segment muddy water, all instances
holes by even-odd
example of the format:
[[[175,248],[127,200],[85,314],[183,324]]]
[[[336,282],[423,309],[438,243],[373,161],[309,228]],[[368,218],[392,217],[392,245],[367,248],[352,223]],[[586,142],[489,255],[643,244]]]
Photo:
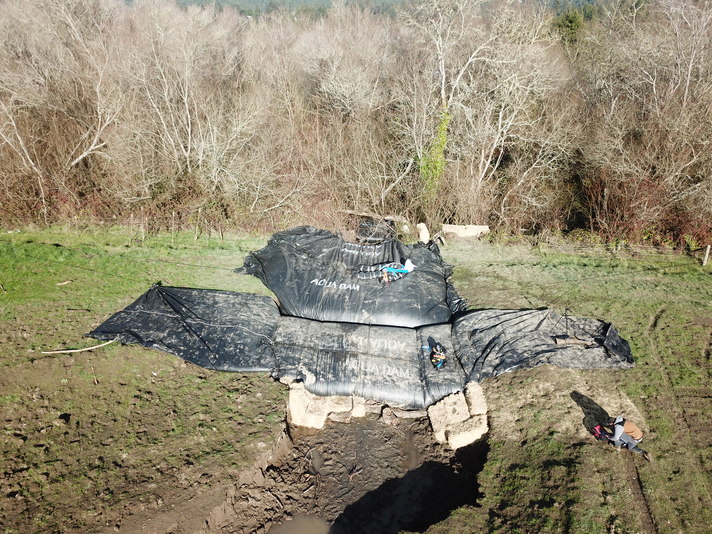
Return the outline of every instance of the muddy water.
[[[329,534],[329,524],[321,519],[307,516],[297,516],[270,530],[270,534]]]
[[[467,503],[474,504],[478,495],[476,477],[486,459],[487,447],[483,442],[453,452],[434,441],[427,419],[397,419],[388,423],[381,420],[360,419],[345,423],[330,422],[319,432],[291,429],[290,437],[266,468],[255,471],[242,479],[223,511],[220,521],[210,520],[214,532],[239,532],[287,534],[329,532],[333,534],[346,534],[366,532],[396,533],[402,530],[421,532],[448,516],[451,510]]]

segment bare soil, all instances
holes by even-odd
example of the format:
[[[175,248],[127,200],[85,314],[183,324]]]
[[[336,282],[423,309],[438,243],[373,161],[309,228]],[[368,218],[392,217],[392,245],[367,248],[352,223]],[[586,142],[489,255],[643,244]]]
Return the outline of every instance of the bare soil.
[[[302,527],[313,533],[326,532],[341,534],[365,532],[396,533],[402,531],[421,532],[445,518],[456,508],[467,503],[474,503],[478,495],[476,478],[486,458],[487,446],[483,441],[455,452],[435,443],[427,419],[383,419],[363,418],[346,423],[330,422],[320,431],[296,428],[286,429],[261,465],[241,471],[235,484],[186,503],[193,517],[180,510],[159,514],[138,514],[124,519],[118,530],[129,532],[178,532],[230,533],[299,532]]]
[[[200,286],[205,271],[128,260],[151,250],[132,248],[126,256],[74,252],[67,247],[33,245],[29,242],[5,251],[0,266],[0,339],[2,350],[0,381],[1,455],[0,531],[4,533],[105,532],[320,534],[333,522],[333,532],[527,532],[564,533],[707,532],[712,519],[710,354],[712,350],[709,272],[626,270],[598,271],[589,259],[559,261],[505,248],[467,247],[451,249],[459,291],[476,307],[570,306],[579,315],[610,319],[632,344],[638,365],[630,371],[576,371],[546,367],[504,375],[482,383],[490,409],[488,441],[455,453],[435,443],[426,420],[362,419],[347,424],[332,422],[319,433],[285,428],[286,388],[266,376],[208,372],[166,354],[135,347],[112,346],[76,355],[42,355],[40,350],[82,346],[82,334],[141,293],[152,280],[162,279],[177,285]],[[590,425],[608,415],[625,414],[645,430],[644,447],[655,454],[651,465],[637,455],[616,453],[590,437]],[[221,269],[210,280],[213,285],[239,291],[258,291],[237,281],[229,268],[238,262],[232,249],[204,254]],[[198,264],[189,251],[171,259]]]

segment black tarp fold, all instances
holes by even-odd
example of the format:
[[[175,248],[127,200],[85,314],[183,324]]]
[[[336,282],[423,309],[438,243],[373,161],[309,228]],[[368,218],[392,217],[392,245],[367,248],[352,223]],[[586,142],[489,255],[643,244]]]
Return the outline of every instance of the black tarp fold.
[[[405,245],[392,238],[378,243],[349,243],[336,234],[308,226],[274,234],[266,247],[248,256],[239,272],[257,275],[278,298],[278,306],[269,297],[216,290],[154,286],[136,301],[87,335],[102,340],[116,339],[168,352],[205,368],[233,372],[268,371],[277,379],[302,380],[309,391],[319,395],[354,395],[409,409],[425,408],[449,394],[462,390],[469,381],[480,381],[503,373],[547,364],[573,368],[629,368],[633,363],[629,345],[608,322],[559,315],[552,310],[466,310],[467,306],[450,281],[451,267],[442,261],[436,245]],[[437,369],[430,359],[435,345],[445,356],[445,364]]]
[[[610,324],[594,320],[560,316],[551,310],[474,310],[463,314],[452,324],[428,325],[416,328],[325,322],[281,315],[272,300],[263,296],[223,291],[154,286],[134,303],[111,317],[88,335],[102,340],[117,339],[123,343],[134,343],[171,353],[205,368],[233,372],[269,371],[274,378],[303,381],[309,391],[318,395],[354,395],[408,409],[425,408],[449,394],[463,390],[468,381],[479,381],[507,372],[546,364],[576,368],[627,368],[633,366],[629,347]],[[430,362],[431,348],[436,342],[446,350],[446,364],[437,370]]]
[[[377,325],[412,327],[449,322],[452,314],[466,309],[466,305],[450,283],[451,267],[441,260],[438,249],[421,244],[405,245],[396,240],[388,240],[377,243],[352,243],[331,232],[310,227],[299,227],[272,235],[266,247],[249,255],[237,272],[255,275],[276,295],[281,312],[286,315],[324,321]],[[392,281],[385,276],[363,277],[364,271],[375,266],[387,266],[394,263],[404,265],[408,260],[414,266],[413,270]]]
[[[487,309],[472,311],[458,318],[453,324],[453,334],[457,353],[469,380],[479,381],[510,371],[531,368],[545,363],[561,367],[585,369],[598,368],[628,368],[634,366],[628,343],[620,337],[611,324],[599,320],[562,316],[550,309],[520,310]]]
[[[115,314],[87,335],[100,340],[116,339],[124,344],[135,343],[173,354],[205,368],[223,371],[273,371],[275,364],[271,343],[280,315],[278,308],[270,298],[251,294],[223,291],[161,286],[156,284],[127,308]]]

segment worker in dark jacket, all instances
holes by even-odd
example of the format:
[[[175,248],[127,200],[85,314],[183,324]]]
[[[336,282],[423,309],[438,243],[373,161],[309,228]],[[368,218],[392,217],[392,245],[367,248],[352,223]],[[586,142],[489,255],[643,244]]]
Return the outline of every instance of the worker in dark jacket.
[[[633,422],[625,419],[621,416],[616,417],[610,417],[607,422],[608,426],[612,429],[612,434],[610,441],[618,451],[624,446],[633,453],[640,454],[648,461],[652,461],[652,457],[650,453],[640,448],[638,445],[643,439],[643,433],[639,427]]]

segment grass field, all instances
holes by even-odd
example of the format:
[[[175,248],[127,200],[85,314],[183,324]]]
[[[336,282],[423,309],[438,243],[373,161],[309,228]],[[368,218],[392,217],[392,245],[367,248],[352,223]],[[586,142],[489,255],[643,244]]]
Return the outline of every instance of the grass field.
[[[113,229],[84,231],[56,228],[48,231],[5,234],[0,241],[0,338],[3,347],[0,362],[0,404],[3,415],[2,456],[4,477],[0,520],[4,532],[84,531],[117,524],[123,514],[161,505],[170,498],[180,502],[182,494],[193,496],[232,479],[237,469],[252,464],[259,453],[269,448],[283,421],[286,390],[266,376],[209,373],[172,356],[141,348],[112,345],[95,351],[72,354],[41,354],[55,349],[87,347],[98,343],[82,335],[141,295],[152,283],[225,289],[267,293],[255,278],[233,274],[230,270],[241,265],[245,252],[261,245],[260,240],[197,241],[189,234],[129,242],[128,232]]]
[[[224,240],[195,238],[192,234],[132,236],[123,228],[3,229],[0,238],[0,405],[3,419],[0,523],[4,532],[97,531],[119,525],[125,515],[167,506],[234,482],[237,472],[270,447],[283,425],[286,389],[265,375],[223,374],[202,370],[170,355],[140,348],[111,345],[88,353],[42,354],[53,349],[86,347],[95,343],[82,335],[141,295],[152,283],[270,294],[256,278],[234,274],[247,252],[264,246],[265,238],[226,236]],[[500,376],[483,383],[490,409],[490,453],[478,480],[482,496],[427,532],[617,532],[704,533],[711,523],[712,412],[710,366],[712,335],[712,270],[691,257],[652,251],[545,245],[533,246],[454,242],[443,248],[443,257],[455,266],[454,284],[473,307],[529,308],[546,306],[572,315],[610,320],[632,345],[637,367],[627,371],[577,371],[545,367]],[[602,412],[631,417],[646,431],[644,446],[655,455],[654,463],[606,448],[587,435],[583,419]]]
[[[710,352],[712,348],[712,279],[710,267],[702,267],[696,258],[641,249],[633,251],[539,245],[535,248],[470,245],[444,251],[445,258],[456,266],[455,283],[473,307],[552,307],[562,313],[611,321],[631,344],[637,367],[626,371],[574,371],[546,367],[504,375],[484,383],[490,410],[490,456],[478,480],[484,496],[476,506],[462,508],[432,532],[608,532],[708,532],[712,514],[710,493],[712,449],[712,393],[710,377]],[[656,458],[652,465],[628,453],[617,453],[591,439],[581,421],[596,410],[637,420],[647,432],[643,444]]]

